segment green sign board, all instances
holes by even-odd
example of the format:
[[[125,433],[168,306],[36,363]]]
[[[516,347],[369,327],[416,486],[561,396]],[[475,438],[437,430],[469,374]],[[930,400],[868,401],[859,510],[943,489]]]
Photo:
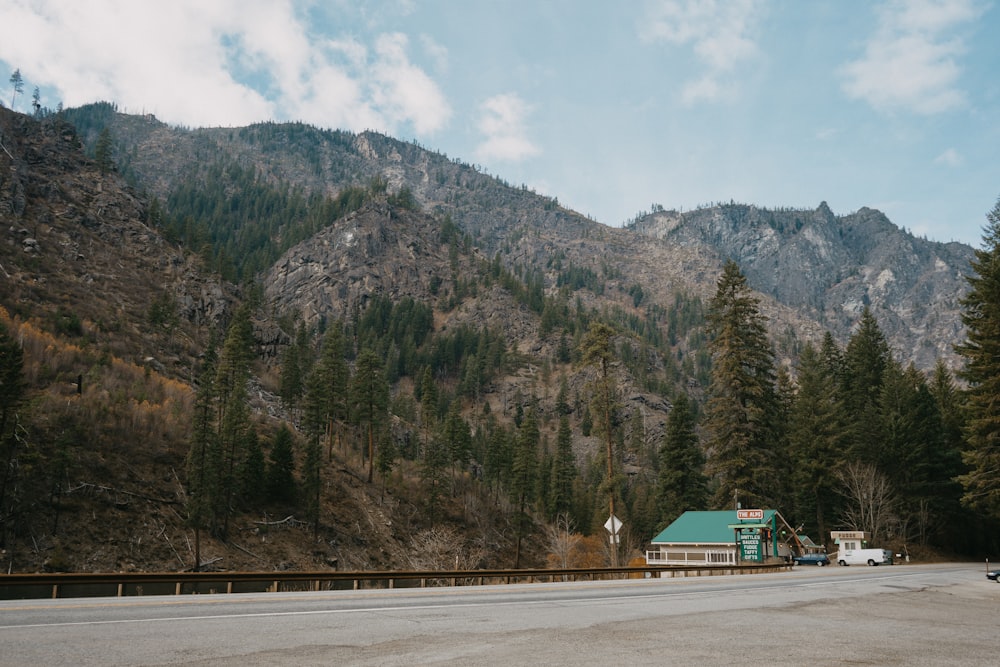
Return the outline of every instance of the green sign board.
[[[761,541],[761,532],[759,528],[748,528],[739,530],[740,559],[746,561],[763,562],[763,551]]]

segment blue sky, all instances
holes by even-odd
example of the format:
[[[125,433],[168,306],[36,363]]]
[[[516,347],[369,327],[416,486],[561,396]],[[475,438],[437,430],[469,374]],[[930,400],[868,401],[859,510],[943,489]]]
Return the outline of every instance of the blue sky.
[[[613,2],[593,0],[353,0],[0,0],[0,85],[18,67],[25,90],[12,101],[16,110],[29,111],[34,87],[49,108],[109,99],[130,113],[152,113],[169,124],[188,126],[238,126],[264,120],[298,120],[324,128],[381,131],[479,166],[515,185],[523,184],[607,225],[619,225],[655,204],[682,210],[729,200],[769,207],[814,208],[823,200],[839,215],[867,206],[884,211],[895,224],[932,239],[980,245],[985,216],[1000,197],[1000,11],[995,0],[644,0]],[[6,85],[0,103],[11,107],[13,87]]]

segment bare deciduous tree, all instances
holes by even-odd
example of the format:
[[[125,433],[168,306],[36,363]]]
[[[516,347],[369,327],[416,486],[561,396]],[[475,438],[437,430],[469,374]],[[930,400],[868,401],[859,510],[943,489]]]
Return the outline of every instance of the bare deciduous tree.
[[[556,517],[554,523],[544,525],[544,532],[549,551],[547,561],[549,566],[563,569],[571,567],[571,559],[575,549],[582,536],[573,532],[573,522],[567,515],[561,514]]]
[[[888,536],[888,530],[895,520],[896,500],[894,492],[887,477],[870,464],[852,462],[837,472],[837,478],[841,485],[840,492],[848,504],[843,519],[853,529],[868,532],[874,541]]]
[[[468,570],[479,566],[484,556],[483,550],[479,547],[470,547],[465,538],[454,528],[447,526],[437,526],[419,532],[411,539],[411,551],[409,557],[412,568],[419,570]]]

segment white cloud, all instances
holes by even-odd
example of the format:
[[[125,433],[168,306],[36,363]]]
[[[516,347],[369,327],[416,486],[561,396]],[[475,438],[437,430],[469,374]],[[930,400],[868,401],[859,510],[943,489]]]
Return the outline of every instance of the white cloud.
[[[688,81],[682,86],[681,97],[683,102],[687,105],[693,105],[700,101],[705,101],[709,102],[717,100],[723,95],[723,91],[715,76],[708,75],[696,80]]]
[[[479,123],[479,128],[485,137],[484,141],[478,146],[475,152],[477,159],[484,161],[494,160],[517,161],[540,154],[540,150],[528,139],[525,124],[526,118],[530,111],[528,105],[516,94],[508,93],[491,97],[480,106],[482,114]]]
[[[961,155],[954,148],[949,148],[936,157],[934,161],[936,164],[940,164],[951,167],[957,167],[962,165],[964,161]]]
[[[449,52],[447,48],[434,40],[430,35],[422,34],[420,37],[421,45],[438,72],[446,72],[449,64]]]
[[[417,134],[432,133],[440,129],[450,117],[451,110],[443,95],[434,82],[422,70],[410,63],[406,54],[407,38],[399,33],[380,36],[376,44],[377,59],[371,68],[372,98],[376,106],[382,110],[393,127],[405,122],[412,122]]]
[[[655,0],[650,2],[639,28],[640,38],[652,42],[663,41],[676,46],[689,46],[705,69],[701,76],[684,84],[682,88],[682,98],[687,105],[700,101],[713,101],[729,96],[728,91],[734,83],[733,72],[742,64],[756,57],[760,51],[752,37],[764,7],[762,0]]]
[[[863,57],[848,63],[842,69],[844,92],[853,98],[864,100],[877,109],[885,111],[908,110],[923,114],[935,114],[961,107],[966,103],[965,95],[958,85],[961,68],[957,62],[965,51],[962,41],[954,34],[955,30],[975,21],[983,11],[974,0],[890,0],[878,9],[878,26],[868,42]]]
[[[427,74],[408,60],[406,38],[396,34],[378,36],[371,49],[352,39],[334,41],[311,33],[298,12],[301,2],[291,0],[173,0],[169,2],[132,2],[128,0],[93,0],[71,3],[54,0],[0,0],[0,25],[18,27],[6,32],[0,44],[0,59],[21,70],[29,84],[55,89],[65,105],[72,106],[99,100],[115,101],[130,111],[151,111],[167,122],[196,126],[239,125],[262,120],[300,119],[323,126],[357,130],[371,128],[394,132],[409,124],[418,135],[442,129],[452,112],[439,87]]]

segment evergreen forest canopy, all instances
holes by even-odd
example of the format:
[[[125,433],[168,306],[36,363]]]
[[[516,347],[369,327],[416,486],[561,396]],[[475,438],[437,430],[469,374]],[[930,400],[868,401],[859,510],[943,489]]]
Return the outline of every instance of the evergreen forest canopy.
[[[331,460],[351,462],[367,481],[393,493],[412,495],[426,515],[463,522],[460,500],[473,495],[508,520],[515,546],[510,566],[526,565],[525,544],[547,540],[541,550],[552,558],[556,535],[588,536],[601,545],[609,509],[623,520],[627,533],[621,555],[591,546],[606,561],[632,554],[685,510],[771,506],[819,542],[839,527],[869,531],[876,542],[907,550],[924,547],[976,556],[997,548],[995,529],[1000,523],[1000,463],[995,442],[996,346],[1000,340],[1000,203],[993,209],[964,304],[968,340],[958,348],[966,363],[960,388],[942,362],[930,375],[898,362],[868,307],[844,347],[828,333],[819,344],[797,344],[794,368],[779,364],[776,341],[739,265],[726,263],[710,302],[678,290],[669,303],[655,303],[609,265],[581,266],[555,251],[543,267],[515,259],[505,247],[486,260],[475,252],[475,240],[449,217],[438,217],[436,242],[451,258],[427,300],[374,294],[342,320],[307,324],[296,312],[276,315],[287,334],[270,387],[280,396],[286,423],[264,425],[251,408],[250,379],[267,371],[256,354],[252,320],[266,310],[254,283],[287,249],[375,201],[401,215],[425,215],[407,187],[391,192],[382,178],[345,187],[332,197],[264,176],[253,166],[221,160],[176,183],[164,200],[150,199],[148,222],[227,279],[245,284],[249,296],[203,357],[184,429],[183,516],[197,543],[194,567],[202,566],[201,537],[227,542],[239,517],[290,512],[316,540],[332,536]],[[36,534],[57,533],[63,500],[79,452],[96,434],[44,419],[42,401],[33,406],[40,380],[26,380],[22,324],[5,315],[0,336],[0,540],[12,551]],[[436,329],[435,318],[451,314],[498,288],[535,321],[542,344],[527,353],[497,327],[467,323]],[[626,389],[663,397],[673,406],[662,428],[649,423]],[[149,319],[168,328],[176,318],[176,303],[151,303]],[[109,139],[99,118],[110,110],[96,106],[73,122],[94,124],[107,156]],[[501,396],[497,389],[505,377],[532,377]],[[114,168],[128,177],[127,150],[117,147]]]

